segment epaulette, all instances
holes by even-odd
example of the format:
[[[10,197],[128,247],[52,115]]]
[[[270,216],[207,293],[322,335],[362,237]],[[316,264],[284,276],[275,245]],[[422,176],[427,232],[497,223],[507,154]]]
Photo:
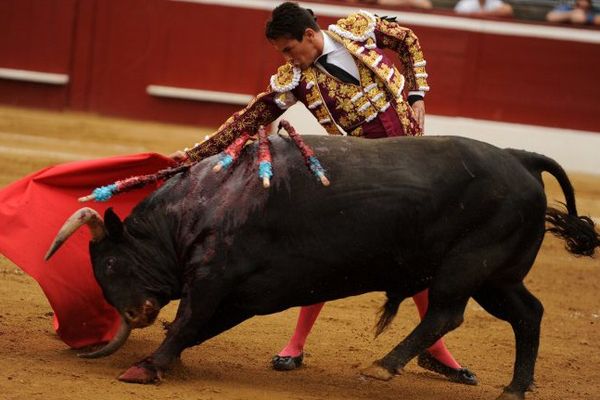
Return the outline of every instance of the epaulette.
[[[374,39],[374,34],[377,18],[372,14],[361,9],[358,13],[354,13],[345,18],[338,20],[337,23],[329,26],[329,30],[344,38],[359,42],[365,42],[369,38]]]
[[[282,93],[292,90],[297,87],[300,81],[301,77],[301,70],[290,63],[286,63],[278,68],[277,73],[271,76],[270,83],[271,88],[276,92]]]

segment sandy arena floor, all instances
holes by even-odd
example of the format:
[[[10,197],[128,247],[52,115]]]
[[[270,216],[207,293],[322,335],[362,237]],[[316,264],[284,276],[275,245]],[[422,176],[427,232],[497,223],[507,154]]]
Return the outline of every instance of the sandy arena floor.
[[[476,372],[481,383],[476,388],[451,383],[419,368],[413,360],[407,367],[404,374],[387,383],[360,378],[359,369],[385,354],[414,327],[418,319],[414,303],[404,302],[391,328],[375,341],[372,333],[377,311],[383,301],[383,294],[371,294],[332,302],[325,307],[308,343],[304,368],[288,373],[274,372],[269,367],[269,359],[285,342],[292,330],[297,313],[296,308],[273,316],[255,318],[200,346],[186,351],[182,361],[161,385],[142,386],[119,383],[115,378],[122,370],[152,351],[164,337],[159,325],[135,332],[121,351],[110,357],[98,360],[81,360],[53,334],[51,310],[36,282],[0,255],[0,399],[77,399],[96,400],[127,399],[264,399],[494,399],[511,378],[514,353],[513,335],[508,325],[493,318],[473,302],[469,303],[464,324],[446,337],[447,344],[459,361]],[[600,258],[576,258],[563,250],[563,243],[547,235],[535,265],[526,282],[531,291],[544,303],[545,311],[536,376],[537,389],[527,399],[600,399]],[[148,151],[167,153],[194,143],[205,134],[201,129],[100,118],[74,114],[61,114],[0,108],[0,187],[44,166],[80,159]],[[573,175],[572,180],[576,189],[579,212],[600,217],[600,176]],[[555,181],[549,178],[547,190],[550,199],[563,200]],[[168,321],[173,318],[176,305],[170,305],[161,313],[160,320]],[[1,234],[8,234],[10,227],[1,227]]]

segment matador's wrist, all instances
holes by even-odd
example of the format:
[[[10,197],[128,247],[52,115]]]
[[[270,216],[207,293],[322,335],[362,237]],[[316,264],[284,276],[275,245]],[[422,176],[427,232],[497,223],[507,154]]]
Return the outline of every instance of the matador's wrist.
[[[422,100],[424,100],[424,96],[419,95],[415,94],[412,94],[408,96],[407,100],[410,106],[411,106],[416,102]]]

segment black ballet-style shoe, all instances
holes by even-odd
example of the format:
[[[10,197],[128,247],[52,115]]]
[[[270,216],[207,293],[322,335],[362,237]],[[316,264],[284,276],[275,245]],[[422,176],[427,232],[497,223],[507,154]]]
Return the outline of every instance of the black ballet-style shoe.
[[[468,385],[477,385],[478,381],[475,374],[466,368],[454,369],[442,363],[431,355],[429,352],[426,351],[418,355],[418,365],[423,368],[437,373],[446,376],[450,381]]]
[[[296,356],[283,356],[275,355],[271,361],[273,369],[279,371],[288,371],[293,370],[298,368],[302,365],[303,361],[303,352]]]

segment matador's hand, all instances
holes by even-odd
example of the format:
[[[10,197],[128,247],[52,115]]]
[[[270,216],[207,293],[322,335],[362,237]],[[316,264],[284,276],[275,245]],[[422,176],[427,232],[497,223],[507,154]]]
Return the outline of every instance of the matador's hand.
[[[188,157],[185,151],[178,150],[168,156],[168,157],[172,159],[178,163],[182,163],[188,160]]]
[[[424,130],[425,108],[425,104],[423,100],[417,100],[419,101],[415,101],[412,105],[413,110],[419,126],[423,132],[424,134],[425,128]]]

